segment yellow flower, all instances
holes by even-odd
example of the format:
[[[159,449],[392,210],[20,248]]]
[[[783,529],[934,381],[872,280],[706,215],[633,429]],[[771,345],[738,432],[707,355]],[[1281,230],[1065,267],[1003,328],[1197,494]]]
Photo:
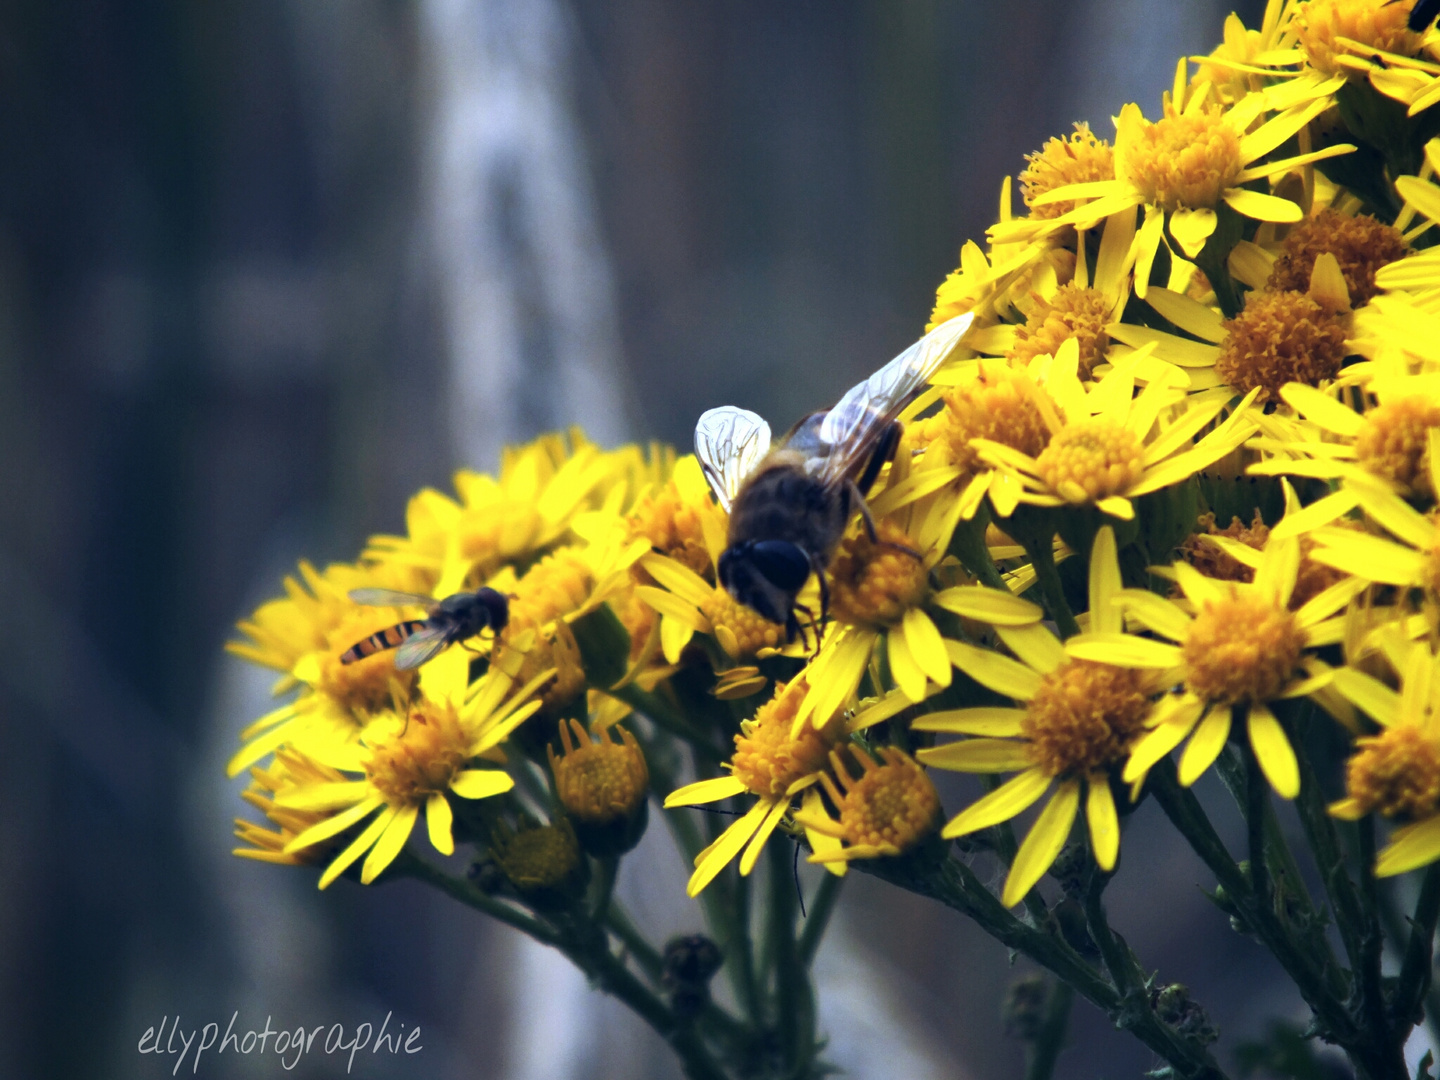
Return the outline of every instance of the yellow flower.
[[[304,785],[276,795],[275,804],[290,810],[332,814],[292,838],[283,850],[291,854],[332,837],[375,814],[368,826],[330,863],[318,882],[323,889],[368,851],[361,873],[361,883],[371,883],[399,854],[423,806],[431,844],[443,854],[453,854],[452,811],[447,794],[475,800],[509,791],[514,782],[503,770],[470,768],[473,758],[495,755],[501,742],[541,706],[532,693],[554,673],[545,672],[507,699],[519,657],[497,656],[489,672],[472,688],[467,685],[469,655],[453,648],[425,666],[420,682],[421,696],[396,712],[380,716],[367,725],[359,743],[337,743],[314,754],[321,763],[363,778]]]
[[[365,587],[398,588],[415,582],[381,568],[332,564],[322,575],[302,561],[301,580],[285,578],[286,598],[269,601],[238,627],[252,640],[226,643],[228,650],[249,660],[286,673],[275,685],[276,694],[299,688],[297,696],[259,719],[240,734],[244,747],[228,762],[227,775],[234,777],[285,743],[304,747],[311,736],[326,739],[354,737],[372,713],[388,706],[396,690],[407,695],[413,687],[417,672],[395,670],[395,651],[382,650],[347,665],[339,657],[357,642],[404,619],[423,617],[422,609],[377,607],[357,604],[347,596],[351,589]]]
[[[1162,671],[1135,671],[1067,657],[1063,643],[1039,622],[1026,626],[996,624],[996,636],[1019,660],[965,643],[948,642],[955,664],[982,685],[1022,703],[1020,708],[972,707],[930,713],[913,721],[913,730],[955,733],[972,737],[917,752],[920,762],[933,767],[985,774],[1016,771],[1020,774],[957,815],[941,832],[946,839],[983,829],[1014,817],[1043,797],[1056,780],[1060,786],[1019,848],[1001,897],[1007,906],[1019,903],[1049,868],[1068,837],[1083,795],[1096,864],[1106,871],[1114,868],[1120,843],[1118,818],[1110,782],[1143,732],[1151,700],[1164,683]],[[1122,614],[1114,603],[1121,590],[1114,533],[1106,526],[1097,533],[1090,564],[1088,620],[1093,634],[1118,635],[1123,629]]]
[[[1244,185],[1284,174],[1323,159],[1353,151],[1353,145],[1343,144],[1270,162],[1260,160],[1303,130],[1328,104],[1323,100],[1294,105],[1253,127],[1272,107],[1264,94],[1252,94],[1229,106],[1210,102],[1208,84],[1201,84],[1187,97],[1183,77],[1177,73],[1175,95],[1158,121],[1147,121],[1136,104],[1125,105],[1117,120],[1114,179],[1062,186],[1034,200],[1034,204],[1089,199],[1064,215],[1043,221],[1028,219],[992,229],[991,236],[1011,242],[1067,225],[1085,229],[1116,213],[1144,206],[1144,222],[1137,235],[1135,251],[1135,292],[1145,298],[1151,269],[1166,223],[1186,258],[1196,259],[1218,224],[1216,209],[1222,202],[1243,217],[1280,223],[1297,222],[1304,216],[1300,207],[1289,198],[1253,191]]]
[[[797,726],[816,716],[828,718],[843,707],[857,691],[878,645],[884,644],[891,679],[912,703],[951,684],[951,666],[942,634],[925,608],[932,602],[931,573],[944,557],[961,514],[961,503],[943,489],[948,477],[940,470],[909,470],[908,458],[902,452],[892,467],[885,491],[870,502],[877,539],[857,525],[845,539],[829,570],[832,615],[837,624],[806,671],[810,689],[795,718]]]
[[[687,523],[685,543],[677,546],[657,544],[652,533],[640,533],[651,540],[653,550],[637,561],[635,597],[659,614],[658,643],[666,661],[674,666],[696,633],[711,636],[731,662],[785,651],[785,626],[764,619],[749,608],[736,602],[719,586],[715,568],[727,542],[725,514],[711,501],[709,490],[693,454],[677,462],[675,481],[677,495]]]
[[[1044,450],[1035,457],[986,438],[971,441],[983,461],[1011,474],[1021,486],[1017,501],[1041,506],[1094,505],[1111,516],[1128,520],[1135,516],[1131,499],[1185,480],[1235,449],[1255,430],[1246,413],[1254,395],[1243,400],[1230,417],[1197,443],[1192,439],[1229,403],[1230,394],[1224,390],[1186,397],[1183,392],[1152,382],[1136,396],[1134,367],[1123,359],[1088,392],[1076,375],[1077,351],[1072,338],[1057,355],[1044,386],[1064,420],[1053,427]]]
[[[796,712],[807,687],[803,674],[787,684],[777,683],[774,696],[758,710],[753,720],[742,721],[740,734],[735,736],[735,752],[727,766],[729,775],[690,784],[671,793],[664,801],[665,809],[706,804],[749,792],[759,798],[749,811],[735,821],[695,859],[695,870],[687,886],[687,895],[696,896],[739,854],[741,875],[749,875],[771,834],[791,809],[795,796],[804,794],[808,808],[815,809],[819,796],[814,790],[828,762],[827,754],[847,734],[844,722],[836,715],[825,723],[794,731]],[[841,842],[825,834],[807,830],[812,849],[819,853],[838,849]],[[829,866],[833,873],[844,873],[843,861]]]
[[[626,728],[614,727],[621,735],[618,743],[610,735],[611,728],[602,728],[594,741],[573,717],[568,726],[562,721],[559,726],[563,752],[560,756],[547,744],[547,753],[560,803],[576,820],[587,825],[602,825],[633,815],[648,795],[649,775],[644,756],[633,735]]]
[[[626,469],[633,464],[633,453],[604,453],[574,428],[568,435],[548,434],[526,445],[505,448],[498,479],[463,468],[453,476],[458,501],[427,488],[412,499],[406,520],[410,530],[406,537],[382,536],[373,537],[364,558],[419,567],[435,578],[435,595],[447,595],[483,584],[504,565],[525,561],[564,542],[577,515],[597,508],[607,499],[624,500]]]
[[[845,846],[814,852],[807,861],[827,865],[856,859],[900,855],[918,844],[936,830],[942,810],[939,797],[929,777],[909,755],[892,746],[879,747],[880,762],[856,744],[849,744],[850,756],[861,770],[858,778],[852,776],[839,749],[830,751],[831,772],[821,774],[820,783],[839,816],[831,817],[817,798],[794,815],[795,822],[814,834],[842,841]]]
[[[1158,760],[1190,736],[1179,766],[1180,783],[1190,785],[1215,761],[1229,737],[1233,716],[1245,715],[1250,745],[1272,787],[1285,799],[1299,793],[1298,765],[1289,741],[1267,702],[1313,694],[1328,684],[1331,670],[1305,650],[1342,640],[1345,618],[1332,616],[1355,595],[1348,581],[1326,590],[1293,613],[1289,607],[1300,563],[1299,543],[1294,537],[1278,541],[1271,536],[1250,585],[1208,579],[1182,561],[1169,569],[1196,612],[1192,615],[1176,603],[1143,590],[1122,589],[1116,601],[1133,620],[1176,644],[1170,644],[1126,633],[1088,631],[1065,642],[1070,656],[1123,667],[1172,673],[1183,684],[1180,692],[1163,696],[1146,717],[1147,734],[1133,747],[1122,779],[1137,785]]]
[[[1434,514],[1422,515],[1376,478],[1353,475],[1346,478],[1344,491],[1362,507],[1368,517],[1398,539],[1392,540],[1364,532],[1328,525],[1313,530],[1309,535],[1318,545],[1313,554],[1315,560],[1346,572],[1363,581],[1420,590],[1427,605],[1431,626],[1440,625],[1436,607],[1440,600],[1440,528]],[[1432,484],[1440,474],[1440,431],[1432,431],[1429,441],[1428,466]]]
[[[1369,57],[1377,53],[1402,58],[1413,56],[1420,50],[1421,35],[1409,30],[1407,24],[1411,3],[1377,3],[1372,0],[1303,0],[1295,6],[1292,24],[1297,44],[1313,70],[1325,76],[1342,75],[1348,78],[1364,78],[1370,70]]]
[[[1077,122],[1071,135],[1065,138],[1055,137],[1047,141],[1038,152],[1024,156],[1028,166],[1018,177],[1024,202],[1028,209],[1035,200],[1055,189],[1074,184],[1105,180],[1114,175],[1114,154],[1108,142],[1095,136],[1086,123]],[[1058,217],[1074,209],[1073,203],[1049,202],[1034,207],[1031,213],[1040,218]]]
[[[251,785],[240,795],[245,801],[265,814],[278,829],[270,830],[243,819],[235,819],[235,834],[246,846],[234,849],[235,856],[284,865],[301,865],[319,861],[328,853],[324,842],[308,848],[286,851],[290,842],[322,818],[324,813],[288,808],[276,799],[293,789],[319,784],[343,782],[346,778],[341,772],[313,760],[299,751],[282,747],[268,766],[251,767]]]
[[[1406,641],[1392,630],[1386,651],[1401,678],[1399,693],[1374,677],[1350,667],[1335,670],[1334,688],[1381,726],[1378,734],[1356,739],[1356,751],[1347,763],[1346,797],[1330,806],[1331,814],[1351,821],[1373,812],[1405,822],[1378,855],[1375,871],[1378,876],[1392,876],[1440,859],[1440,662],[1426,643]]]

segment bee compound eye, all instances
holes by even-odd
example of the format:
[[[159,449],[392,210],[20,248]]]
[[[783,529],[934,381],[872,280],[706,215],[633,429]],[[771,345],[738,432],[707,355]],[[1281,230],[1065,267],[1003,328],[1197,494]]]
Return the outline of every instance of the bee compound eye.
[[[789,541],[759,541],[750,548],[750,558],[757,570],[776,587],[791,593],[799,591],[812,571],[810,561],[802,549]]]

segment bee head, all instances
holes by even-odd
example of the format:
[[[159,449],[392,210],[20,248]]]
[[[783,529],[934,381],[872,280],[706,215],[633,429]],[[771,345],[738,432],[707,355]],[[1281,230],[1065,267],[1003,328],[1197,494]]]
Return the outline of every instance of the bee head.
[[[794,622],[792,611],[796,596],[811,573],[811,561],[800,547],[787,540],[743,541],[730,546],[721,555],[717,568],[720,582],[734,599],[772,622],[788,625]]]

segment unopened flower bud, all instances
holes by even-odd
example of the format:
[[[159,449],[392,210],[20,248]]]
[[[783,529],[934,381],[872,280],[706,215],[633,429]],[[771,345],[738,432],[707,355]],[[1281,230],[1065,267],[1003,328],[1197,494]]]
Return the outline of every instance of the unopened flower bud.
[[[639,842],[647,823],[648,769],[638,743],[629,731],[619,727],[620,742],[613,740],[610,729],[603,730],[595,742],[574,719],[560,725],[563,754],[557,755],[552,746],[546,746],[558,796],[572,822],[582,848],[598,857],[614,856],[630,850]]]

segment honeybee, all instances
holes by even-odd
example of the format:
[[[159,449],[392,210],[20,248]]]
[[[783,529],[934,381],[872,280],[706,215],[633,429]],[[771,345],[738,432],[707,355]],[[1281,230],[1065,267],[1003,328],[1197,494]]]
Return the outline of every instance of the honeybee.
[[[801,632],[797,610],[813,620],[813,614],[795,599],[812,572],[819,576],[822,620],[828,612],[829,596],[824,575],[854,514],[859,511],[873,540],[876,531],[864,499],[883,466],[893,454],[902,431],[897,416],[953,350],[973,321],[968,313],[941,325],[845,394],[834,407],[807,415],[772,447],[769,425],[755,413],[731,405],[709,410],[700,417],[695,434],[695,452],[719,505],[729,513],[727,545],[717,564],[718,578],[731,597],[768,620],[785,625],[788,642]]]
[[[349,591],[350,599],[361,604],[376,606],[424,606],[428,618],[401,622],[371,635],[354,645],[341,655],[341,663],[348,664],[387,649],[397,648],[395,668],[405,670],[419,667],[451,644],[469,639],[487,628],[497,634],[508,622],[508,598],[503,594],[486,586],[471,592],[460,592],[439,600],[425,595],[380,588],[364,588]]]

